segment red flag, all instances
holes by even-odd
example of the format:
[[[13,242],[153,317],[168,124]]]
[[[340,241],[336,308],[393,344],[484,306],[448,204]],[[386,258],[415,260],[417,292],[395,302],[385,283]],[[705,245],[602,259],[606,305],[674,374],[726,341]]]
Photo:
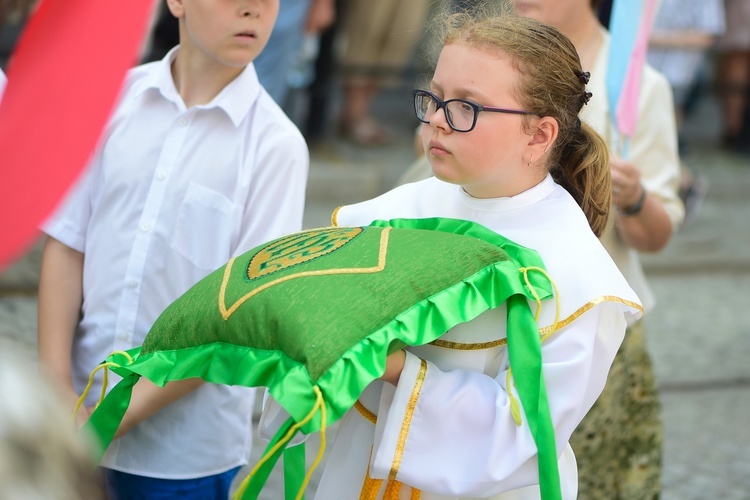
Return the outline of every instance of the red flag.
[[[17,44],[8,69],[8,82],[0,107],[0,270],[38,237],[37,228],[51,213],[88,161],[116,100],[126,71],[136,63],[154,3],[154,0],[130,0],[126,2],[107,0],[43,0],[28,22]]]

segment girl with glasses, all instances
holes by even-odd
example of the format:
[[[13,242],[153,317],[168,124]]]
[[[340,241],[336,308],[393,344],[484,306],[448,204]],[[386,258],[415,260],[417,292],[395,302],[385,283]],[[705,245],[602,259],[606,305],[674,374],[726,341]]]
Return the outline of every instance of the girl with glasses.
[[[378,219],[443,217],[473,221],[540,253],[557,295],[539,308],[538,326],[551,334],[543,338],[541,363],[555,436],[559,486],[549,498],[577,498],[576,460],[567,440],[601,391],[628,322],[641,316],[641,304],[597,239],[608,225],[611,195],[607,148],[602,139],[577,116],[591,96],[573,44],[553,27],[507,14],[459,14],[445,17],[442,50],[429,88],[414,92],[415,112],[424,125],[421,138],[436,177],[397,188],[375,199],[337,209],[332,222],[339,226],[361,226]],[[513,402],[518,396],[509,366],[505,304],[448,331],[439,342],[398,351],[389,356],[384,376],[366,388],[359,401],[340,421],[336,440],[331,449],[315,498],[419,498],[423,500],[470,498],[518,499],[541,498],[537,449],[524,412],[513,413]],[[261,433],[273,435],[273,423],[285,419],[261,418]],[[277,410],[267,408],[264,417]]]

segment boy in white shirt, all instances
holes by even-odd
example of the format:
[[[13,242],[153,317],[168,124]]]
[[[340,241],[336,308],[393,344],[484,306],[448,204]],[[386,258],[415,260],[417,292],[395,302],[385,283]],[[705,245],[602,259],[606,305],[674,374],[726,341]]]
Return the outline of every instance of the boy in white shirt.
[[[44,249],[39,294],[39,364],[58,378],[71,410],[91,371],[112,351],[138,347],[162,310],[204,276],[233,257],[261,243],[301,229],[309,156],[303,137],[258,82],[252,62],[266,44],[278,13],[279,0],[166,0],[171,13],[179,20],[180,44],[161,61],[134,68],[127,77],[121,99],[84,176],[43,229],[49,236]],[[252,390],[185,380],[159,388],[146,380],[139,382],[116,439],[101,462],[110,495],[121,498],[169,498],[179,490],[190,498],[226,498],[235,473],[247,462],[251,447]],[[95,404],[99,390],[95,386],[85,406]]]

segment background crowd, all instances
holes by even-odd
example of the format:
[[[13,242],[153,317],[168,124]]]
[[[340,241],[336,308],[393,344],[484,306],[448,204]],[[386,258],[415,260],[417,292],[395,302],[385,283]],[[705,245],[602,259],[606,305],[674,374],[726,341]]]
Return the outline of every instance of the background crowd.
[[[375,12],[361,0],[282,0],[276,29],[264,53],[255,64],[268,90],[299,126],[311,144],[340,134],[363,146],[386,145],[393,136],[389,126],[373,114],[374,99],[381,89],[396,85],[410,86],[428,71],[425,20],[437,3],[424,0],[413,2],[383,1]],[[723,121],[717,133],[724,149],[750,155],[750,97],[750,24],[748,20],[750,4],[747,0],[662,0],[651,38],[647,61],[668,78],[673,89],[679,125],[708,94],[720,101]],[[0,68],[6,66],[16,40],[34,6],[35,0],[4,0],[0,5]],[[177,42],[177,23],[161,2],[157,2],[148,39],[144,43],[141,62],[159,59]],[[599,9],[600,17],[606,26],[610,1],[603,1]],[[470,4],[473,0],[455,0],[456,5]],[[683,143],[680,151],[687,152],[690,146]]]

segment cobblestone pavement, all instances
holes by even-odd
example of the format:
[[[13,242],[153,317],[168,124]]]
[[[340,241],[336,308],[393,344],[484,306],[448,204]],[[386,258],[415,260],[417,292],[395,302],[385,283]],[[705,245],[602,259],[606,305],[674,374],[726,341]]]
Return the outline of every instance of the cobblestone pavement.
[[[712,499],[750,499],[750,428],[747,424],[750,406],[750,306],[750,212],[750,159],[726,154],[714,148],[714,138],[703,128],[715,118],[715,108],[708,108],[708,120],[698,119],[688,128],[692,135],[691,154],[685,158],[694,171],[708,180],[710,188],[695,223],[680,231],[663,253],[644,258],[650,280],[660,303],[647,317],[647,339],[661,388],[665,434],[663,500]],[[335,140],[324,142],[312,149],[313,157],[304,227],[328,226],[331,211],[338,205],[372,197],[391,187],[412,158],[411,141],[414,123],[409,116],[392,111],[394,105],[382,111],[392,122],[401,124],[395,142],[388,148],[363,149]],[[24,257],[0,275],[0,350],[13,349],[33,363],[36,357],[36,285],[38,278],[39,244]],[[281,498],[279,476],[273,475],[265,499]],[[258,442],[253,453],[254,460],[261,456],[263,444]],[[313,437],[307,453],[317,452],[317,437]],[[319,474],[315,474],[309,491],[313,491]],[[396,104],[410,110],[408,102]]]

